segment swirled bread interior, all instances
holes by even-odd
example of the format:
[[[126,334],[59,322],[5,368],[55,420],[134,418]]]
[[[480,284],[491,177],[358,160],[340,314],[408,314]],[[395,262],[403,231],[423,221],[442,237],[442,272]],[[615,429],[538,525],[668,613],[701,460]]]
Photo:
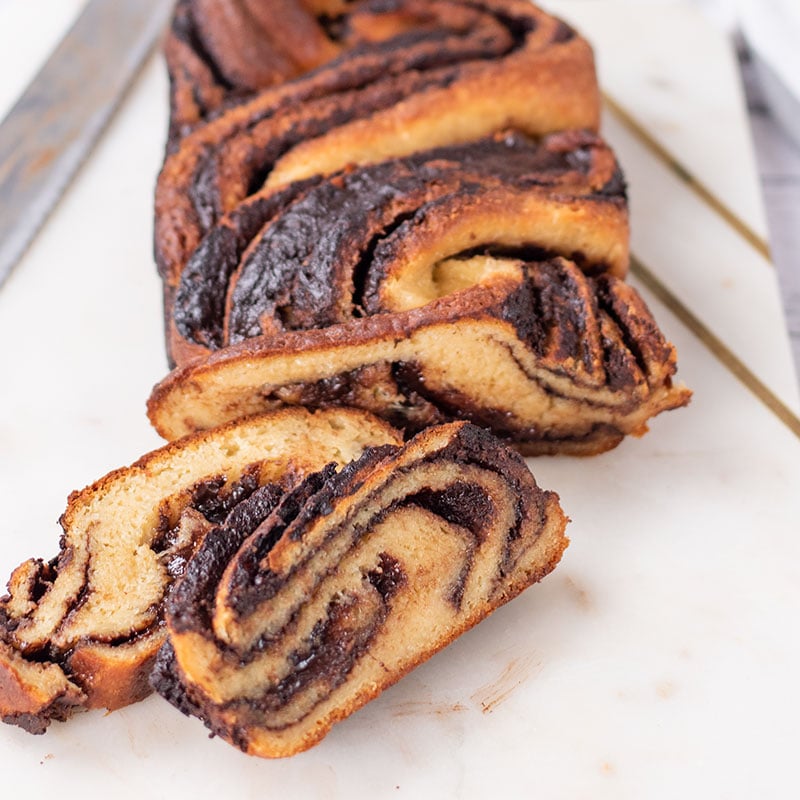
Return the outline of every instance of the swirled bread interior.
[[[521,458],[484,431],[464,422],[426,429],[403,447],[374,448],[339,473],[329,469],[310,477],[286,494],[267,490],[244,501],[200,546],[167,602],[168,642],[160,653],[153,679],[156,689],[185,713],[198,715],[214,733],[251,754],[268,757],[289,756],[318,742],[336,721],[343,719],[481,619],[553,569],[566,546],[565,518],[553,493],[540,490]]]

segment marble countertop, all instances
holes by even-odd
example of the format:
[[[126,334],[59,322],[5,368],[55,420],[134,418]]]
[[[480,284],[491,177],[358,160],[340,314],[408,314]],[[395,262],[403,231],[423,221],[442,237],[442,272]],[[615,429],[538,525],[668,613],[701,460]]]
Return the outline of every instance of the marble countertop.
[[[766,160],[757,166],[736,56],[729,39],[685,4],[655,6],[600,0],[552,0],[547,6],[573,22],[594,44],[605,98],[603,130],[625,167],[631,190],[633,282],[678,350],[679,378],[695,391],[690,407],[653,419],[650,432],[594,459],[544,458],[528,462],[540,485],[558,492],[570,520],[570,546],[557,570],[336,728],[318,748],[279,763],[254,760],[207,736],[201,724],[179,715],[156,696],[111,714],[89,712],[38,737],[0,724],[0,767],[6,792],[71,797],[155,797],[484,798],[489,796],[614,799],[789,797],[795,789],[800,660],[800,399],[759,185],[781,187],[789,175]],[[23,559],[57,552],[58,520],[69,493],[161,444],[144,415],[145,398],[165,372],[159,283],[152,262],[152,191],[163,153],[167,111],[164,64],[151,58],[97,148],[0,294],[0,363],[0,581]],[[80,0],[0,0],[0,71],[23,87],[81,5]],[[0,86],[0,107],[6,107],[16,91],[10,78]],[[777,261],[781,235],[772,236]],[[785,237],[799,229],[789,221]]]

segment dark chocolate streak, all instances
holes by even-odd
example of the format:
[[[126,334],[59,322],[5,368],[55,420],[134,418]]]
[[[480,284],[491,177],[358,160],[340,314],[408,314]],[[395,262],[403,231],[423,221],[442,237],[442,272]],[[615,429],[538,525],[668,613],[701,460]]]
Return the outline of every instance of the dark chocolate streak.
[[[539,310],[541,331],[546,334],[538,339],[525,339],[534,351],[541,355],[551,348],[556,358],[561,361],[572,359],[583,362],[583,366],[591,372],[593,365],[592,348],[587,346],[587,337],[591,332],[592,321],[596,320],[596,302],[592,284],[570,270],[560,269],[552,262],[539,265],[537,269],[528,269],[528,280],[524,285],[530,289],[533,309]],[[516,309],[505,317],[510,320]]]
[[[337,473],[332,463],[321,472],[310,475],[291,492],[286,495],[272,513],[253,534],[239,552],[229,586],[232,598],[230,608],[237,615],[242,618],[254,613],[260,604],[274,596],[283,584],[285,580],[271,572],[266,564],[268,552],[282,535],[295,540],[301,538],[309,524],[319,518],[330,514],[336,504],[359,489],[365,479],[383,458],[397,450],[392,444],[366,449],[359,458],[347,465]]]
[[[228,514],[259,487],[259,464],[252,464],[244,469],[240,478],[229,483],[225,475],[213,476],[200,481],[184,491],[190,498],[188,504],[184,507],[196,510],[211,524],[221,524]],[[158,526],[150,544],[151,550],[161,555],[168,555],[170,550],[174,547],[180,526],[180,519],[172,519],[162,504]]]
[[[466,582],[472,569],[475,552],[479,543],[484,540],[483,532],[486,526],[491,525],[496,515],[496,509],[492,499],[480,485],[457,481],[442,491],[423,490],[407,500],[428,510],[453,524],[469,530],[473,538],[469,546],[457,579],[453,585],[449,587],[448,599],[456,609],[460,609]]]
[[[379,553],[378,563],[375,569],[367,573],[367,579],[380,595],[386,604],[398,590],[407,583],[407,577],[400,562],[387,553]]]
[[[638,302],[642,304],[637,315],[636,305],[625,303],[614,290],[614,284],[604,277],[597,280],[597,294],[604,310],[615,323],[622,336],[626,348],[634,357],[639,368],[644,374],[648,374],[648,357],[660,363],[668,359],[670,350],[652,317],[644,305],[644,301],[639,297]],[[634,327],[645,330],[633,331]],[[644,350],[651,351],[647,355]]]
[[[65,610],[57,630],[60,630],[83,605],[87,601],[90,594],[90,586],[89,573],[92,557],[90,544],[91,540],[87,531],[86,536],[86,548],[88,556],[83,568],[83,574],[80,588],[73,597],[68,598]],[[64,571],[73,558],[73,551],[71,546],[62,550],[56,560],[56,567],[55,574]],[[48,651],[46,658],[60,664],[63,668],[64,652],[57,651],[48,644]],[[25,656],[34,660],[38,657],[42,657],[42,654],[28,649]]]
[[[480,541],[483,541],[482,530],[491,523],[495,514],[495,507],[491,498],[480,485],[456,481],[443,490],[424,490],[408,498],[406,502],[412,503],[428,510],[455,525],[465,528]]]
[[[335,466],[331,464],[324,469],[309,476],[291,491],[284,495],[276,506],[238,550],[233,573],[229,585],[233,594],[232,609],[241,616],[252,613],[262,601],[274,596],[280,585],[279,579],[268,569],[267,558],[269,553],[279,539],[287,530],[308,503],[313,503],[317,495],[324,490],[326,483],[335,476]]]
[[[226,486],[226,479],[222,477],[216,481],[205,481],[192,488],[191,495],[190,507],[200,512],[210,522],[219,524],[227,517],[232,510],[257,489],[259,484],[258,465],[254,465],[244,471],[239,479]]]
[[[223,341],[223,324],[228,283],[246,248],[266,222],[310,187],[319,182],[320,178],[294,182],[285,188],[265,197],[258,196],[241,204],[219,225],[212,228],[190,258],[181,276],[181,280],[173,305],[173,315],[176,326],[185,338],[210,348],[222,347]]]
[[[210,626],[214,603],[214,592],[228,563],[239,549],[244,541],[277,507],[284,495],[284,489],[274,484],[268,484],[259,488],[230,512],[224,524],[211,530],[189,563],[182,579],[173,588],[166,600],[165,607],[172,620],[173,627],[178,631],[204,629]]]
[[[513,551],[514,543],[518,538],[523,521],[535,516],[534,524],[536,530],[543,530],[546,515],[545,506],[548,493],[535,486],[533,492],[530,488],[524,489],[520,475],[529,475],[527,466],[521,455],[515,451],[502,447],[497,447],[493,436],[488,430],[474,425],[467,425],[460,430],[458,436],[437,454],[437,458],[469,463],[500,476],[508,487],[509,495],[516,498],[514,524],[507,538],[505,551],[500,566],[501,574],[510,571],[516,559]],[[454,601],[460,600],[460,594]]]
[[[197,30],[191,11],[191,0],[180,0],[176,5],[170,33],[190,47],[199,60],[211,71],[214,81],[226,89],[233,89],[233,87],[218,68],[211,55],[206,49],[202,38]]]
[[[286,727],[310,713],[323,699],[346,680],[349,673],[368,647],[389,613],[387,601],[390,596],[380,598],[382,602],[374,605],[368,624],[352,625],[350,610],[360,604],[361,598],[344,593],[329,605],[326,618],[318,622],[302,648],[289,654],[287,658],[292,665],[291,672],[272,689],[255,699],[233,701],[229,707],[236,707],[245,719],[256,711],[255,719],[264,726],[263,713],[275,712],[293,702],[306,707],[296,718],[282,725],[267,726],[274,730]],[[324,695],[318,699],[304,702],[298,695],[313,688]],[[387,589],[394,592],[404,581],[398,565],[393,570],[396,580]],[[373,577],[367,576],[367,582],[374,587],[372,581],[377,579],[377,571]]]

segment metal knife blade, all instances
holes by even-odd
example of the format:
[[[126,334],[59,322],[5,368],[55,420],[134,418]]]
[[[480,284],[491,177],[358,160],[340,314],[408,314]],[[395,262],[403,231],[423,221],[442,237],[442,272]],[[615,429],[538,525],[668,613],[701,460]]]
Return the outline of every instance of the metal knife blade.
[[[172,11],[172,0],[91,0],[0,126],[0,287],[31,242],[104,129],[129,85],[153,47]]]

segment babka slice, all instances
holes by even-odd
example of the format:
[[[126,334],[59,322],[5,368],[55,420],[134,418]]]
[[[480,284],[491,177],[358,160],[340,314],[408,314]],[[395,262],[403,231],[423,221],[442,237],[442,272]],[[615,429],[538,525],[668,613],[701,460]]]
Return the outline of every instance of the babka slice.
[[[566,258],[527,262],[510,257],[464,254],[462,258],[428,259],[424,271],[418,258],[400,262],[368,299],[380,309],[379,313],[320,329],[282,332],[248,339],[192,361],[174,371],[155,388],[149,402],[150,419],[163,437],[172,438],[240,416],[283,405],[315,407],[353,406],[372,411],[408,431],[459,418],[488,427],[526,454],[555,453],[591,454],[612,448],[627,434],[642,435],[651,416],[688,403],[691,392],[672,383],[676,356],[635,288],[611,276],[590,277]]]
[[[329,468],[311,477],[273,503],[251,508],[255,496],[239,505],[223,524],[210,531],[165,604],[169,637],[152,677],[157,690],[186,713],[199,716],[213,732],[248,753],[268,757],[290,756],[317,743],[334,723],[346,717],[484,617],[554,569],[566,545],[565,519],[555,494],[539,489],[523,460],[484,430],[465,423],[454,423],[425,430],[403,447],[389,446],[367,450],[360,459],[337,473]]]
[[[42,733],[52,719],[64,719],[81,708],[105,707],[113,710],[149,694],[148,676],[156,653],[164,640],[162,603],[175,578],[183,573],[188,558],[212,526],[222,521],[243,498],[259,494],[259,486],[276,493],[329,463],[349,463],[368,446],[398,443],[398,433],[368,414],[344,409],[313,414],[302,408],[288,410],[232,425],[169,445],[71,495],[61,522],[63,532],[59,556],[48,562],[33,558],[16,568],[8,584],[9,595],[0,599],[0,717],[35,733]]]

